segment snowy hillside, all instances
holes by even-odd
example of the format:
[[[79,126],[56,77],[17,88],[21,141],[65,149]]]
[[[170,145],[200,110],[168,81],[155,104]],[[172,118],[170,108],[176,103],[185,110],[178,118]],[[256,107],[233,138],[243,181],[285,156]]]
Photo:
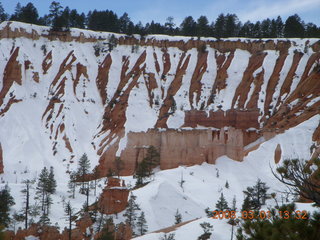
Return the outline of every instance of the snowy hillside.
[[[254,184],[258,177],[270,186],[270,191],[276,192],[284,188],[272,175],[269,166],[274,167],[276,146],[281,145],[281,158],[312,158],[320,144],[320,39],[265,39],[261,40],[243,39],[218,39],[203,38],[199,40],[185,37],[149,36],[145,38],[73,29],[68,36],[51,35],[49,28],[13,22],[3,22],[0,26],[0,173],[1,185],[8,183],[16,200],[15,210],[19,211],[23,205],[19,199],[23,180],[37,178],[42,168],[54,166],[59,191],[53,197],[54,204],[50,219],[53,224],[57,222],[61,229],[67,224],[63,216],[63,199],[68,199],[67,186],[70,171],[75,170],[83,153],[88,155],[92,169],[97,166],[101,173],[97,197],[90,193],[90,203],[94,202],[105,185],[105,177],[117,155],[126,163],[122,178],[129,184],[134,185],[132,174],[144,154],[144,148],[152,144],[159,150],[161,157],[160,168],[153,181],[144,187],[133,191],[141,208],[145,212],[150,232],[169,227],[173,224],[175,212],[178,208],[184,221],[201,218],[176,229],[176,240],[195,239],[202,231],[199,224],[206,220],[214,225],[213,239],[224,239],[230,228],[226,221],[205,218],[205,208],[214,206],[222,191],[230,203],[235,195],[239,209],[243,200],[243,189]],[[80,210],[86,197],[78,193],[76,199],[71,201],[75,209]],[[138,239],[158,239],[161,233],[152,233]],[[182,175],[185,182],[183,190],[179,185]],[[231,188],[225,189],[226,180]],[[302,208],[311,206],[300,204]]]

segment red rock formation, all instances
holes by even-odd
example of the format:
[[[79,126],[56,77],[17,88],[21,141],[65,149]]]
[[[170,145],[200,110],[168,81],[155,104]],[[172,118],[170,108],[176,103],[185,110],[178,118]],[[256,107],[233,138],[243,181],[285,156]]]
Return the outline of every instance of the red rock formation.
[[[196,96],[196,100],[195,104],[197,104],[199,101],[201,94],[201,80],[204,73],[206,72],[207,68],[207,61],[208,53],[206,50],[203,54],[203,52],[198,52],[198,60],[194,71],[192,76],[191,81],[189,92],[189,100],[191,107],[193,107],[193,103],[194,93]]]
[[[17,57],[19,53],[19,47],[17,47],[14,51],[10,57],[10,58],[6,65],[4,72],[3,80],[3,84],[2,88],[0,92],[0,107],[3,103],[3,100],[6,95],[9,91],[14,82],[15,82],[20,85],[22,84],[21,71],[21,64],[18,62]]]
[[[98,88],[102,100],[103,106],[106,102],[107,97],[106,92],[106,88],[108,81],[109,77],[109,73],[110,67],[112,63],[112,59],[109,53],[99,67],[98,71],[98,75],[96,80],[96,84]]]
[[[108,183],[106,187],[103,191],[98,202],[98,209],[102,212],[106,214],[113,214],[118,213],[124,210],[127,206],[127,201],[129,193],[129,191],[126,187],[123,180],[122,180],[115,178],[108,178]]]
[[[183,75],[184,75],[188,66],[191,55],[190,54],[186,57],[186,53],[183,53],[180,58],[179,63],[176,70],[176,74],[168,90],[166,98],[162,101],[165,103],[161,106],[158,120],[156,124],[157,129],[158,128],[167,128],[167,120],[170,114],[169,111],[174,101],[173,97],[177,92],[181,86],[182,82]]]
[[[205,111],[199,111],[195,110],[187,111],[185,113],[185,122],[184,127],[196,127],[197,125],[201,126],[218,128],[229,127],[233,127],[237,129],[243,129],[254,128],[259,129],[259,121],[258,123],[259,111],[257,110],[250,110],[252,111],[244,110],[235,110],[234,109],[225,111],[219,110],[215,112],[210,111],[208,115]]]
[[[225,154],[233,160],[242,161],[244,154],[244,143],[248,144],[259,138],[260,134],[255,131],[250,131],[231,128],[225,131],[223,127],[221,130],[179,130],[169,129],[162,131],[155,129],[148,130],[146,133],[142,132],[137,133],[131,132],[127,134],[127,146],[121,153],[121,157],[125,162],[125,168],[122,172],[123,175],[130,175],[134,173],[137,163],[141,161],[145,157],[147,150],[147,146],[155,146],[158,150],[160,154],[160,169],[167,169],[174,168],[183,165],[189,165],[200,164],[204,162],[214,163],[217,158]],[[104,176],[109,168],[113,169],[113,161],[117,148],[111,148],[106,151],[106,155],[102,156],[101,160],[104,164],[99,166],[99,170]]]
[[[274,159],[274,160],[277,165],[280,161],[282,152],[280,144],[278,144],[275,150]]]

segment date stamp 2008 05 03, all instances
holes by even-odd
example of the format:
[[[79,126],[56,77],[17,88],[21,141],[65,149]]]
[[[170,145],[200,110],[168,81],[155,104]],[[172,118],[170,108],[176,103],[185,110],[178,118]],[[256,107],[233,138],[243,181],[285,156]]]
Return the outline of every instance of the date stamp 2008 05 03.
[[[212,218],[215,219],[269,219],[273,217],[273,216],[277,216],[282,219],[300,219],[305,220],[303,219],[308,219],[308,212],[304,210],[302,211],[296,210],[298,211],[279,211],[275,212],[260,210],[261,211],[256,211],[250,210],[252,211],[242,211],[238,212],[234,211],[214,211],[212,212],[213,214]]]

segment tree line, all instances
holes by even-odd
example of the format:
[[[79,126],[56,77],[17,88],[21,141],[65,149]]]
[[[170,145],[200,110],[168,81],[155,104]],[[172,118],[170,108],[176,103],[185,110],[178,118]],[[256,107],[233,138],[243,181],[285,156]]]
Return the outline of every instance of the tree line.
[[[80,13],[75,9],[70,9],[68,6],[64,7],[57,1],[53,1],[49,7],[49,13],[40,17],[37,8],[30,2],[24,6],[18,3],[13,14],[6,13],[0,1],[0,22],[7,20],[50,26],[53,31],[69,31],[70,28],[76,28],[87,29],[97,31],[103,31],[127,34],[127,35],[138,34],[142,35],[155,34],[180,35],[189,36],[225,38],[232,37],[263,38],[279,38],[283,37],[290,38],[320,38],[320,27],[313,23],[306,23],[296,14],[288,17],[285,21],[279,16],[274,19],[266,19],[254,22],[249,21],[242,23],[239,19],[236,14],[220,14],[211,24],[206,16],[200,16],[197,20],[190,16],[185,17],[180,25],[176,25],[172,16],[168,17],[164,24],[153,21],[144,25],[140,22],[134,24],[127,13],[119,17],[116,13],[111,10],[94,10],[87,13]]]

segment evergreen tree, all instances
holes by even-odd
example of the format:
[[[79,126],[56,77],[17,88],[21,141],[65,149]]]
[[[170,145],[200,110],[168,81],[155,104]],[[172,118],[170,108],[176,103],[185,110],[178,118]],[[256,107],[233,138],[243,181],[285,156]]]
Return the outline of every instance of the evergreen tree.
[[[79,162],[78,166],[77,175],[82,183],[81,193],[85,193],[85,187],[86,177],[89,173],[90,167],[90,162],[86,154],[84,153],[80,159]]]
[[[206,240],[210,239],[211,234],[212,236],[213,227],[210,223],[206,222],[201,223],[200,225],[202,228],[204,232],[201,236],[198,237],[198,240]]]
[[[276,24],[276,37],[280,38],[283,37],[284,33],[283,34],[284,29],[284,25],[282,20],[280,16],[278,16],[275,22]]]
[[[51,225],[50,218],[49,219],[48,214],[44,213],[43,213],[40,218],[39,222],[38,222],[41,228],[46,227],[44,226],[49,226]]]
[[[11,15],[10,20],[16,21],[20,21],[19,20],[21,14],[21,10],[22,8],[20,3],[18,2],[15,8],[14,14]]]
[[[146,161],[148,171],[148,175],[150,176],[152,175],[152,171],[154,167],[158,166],[160,163],[160,155],[156,148],[153,146],[149,146],[148,150],[147,151],[146,157],[144,159],[145,163]]]
[[[238,35],[239,29],[239,22],[238,17],[234,14],[227,14],[225,17],[225,31],[224,36],[227,37],[234,37]]]
[[[138,234],[140,236],[144,235],[148,230],[148,227],[146,223],[147,223],[146,221],[144,212],[142,211],[140,215],[137,220],[137,224]]]
[[[264,20],[261,23],[261,35],[265,38],[270,38],[271,36],[271,21],[269,18]]]
[[[76,172],[71,172],[69,176],[68,186],[69,190],[68,192],[71,193],[71,196],[74,200],[75,196],[76,182],[76,176],[77,176]]]
[[[228,204],[225,198],[224,197],[223,193],[221,193],[221,195],[217,203],[216,204],[216,211],[222,211],[229,210]]]
[[[67,218],[68,224],[69,225],[68,228],[68,239],[71,240],[72,234],[72,224],[74,220],[74,211],[71,205],[70,200],[66,205],[64,210]]]
[[[181,33],[186,36],[195,36],[197,28],[197,24],[196,23],[192,17],[193,16],[187,16],[183,21],[180,26],[181,30]]]
[[[165,33],[169,35],[175,34],[174,33],[174,28],[175,26],[174,22],[174,18],[171,16],[169,16],[166,20],[164,27],[165,27]]]
[[[178,208],[175,215],[175,224],[178,224],[182,222],[182,216],[179,211]]]
[[[313,159],[313,161],[304,161],[297,159],[291,159],[293,160],[286,159],[281,166],[277,168],[277,174],[274,173],[274,176],[281,182],[285,184],[291,188],[294,193],[301,196],[314,202],[316,206],[320,206],[320,159]]]
[[[208,37],[212,35],[208,20],[206,16],[200,16],[197,21],[197,27],[196,25],[197,31],[197,36],[198,36],[202,37],[200,36]]]
[[[11,220],[9,212],[10,212],[10,208],[15,204],[14,200],[10,193],[10,189],[9,189],[8,185],[4,185],[6,186],[1,190],[0,191],[0,226],[7,227],[8,227]]]
[[[119,19],[119,27],[120,33],[124,33],[128,34],[129,30],[130,23],[132,23],[128,15],[129,14],[125,12]]]
[[[48,177],[48,181],[47,192],[51,194],[54,194],[56,191],[57,184],[54,176],[54,169],[51,165],[50,170]]]
[[[22,7],[20,11],[19,11],[20,13],[17,20],[23,22],[35,24],[38,24],[39,16],[38,12],[35,6],[30,2],[26,5],[27,6]]]
[[[21,191],[21,192],[23,195],[24,199],[24,203],[25,205],[23,211],[24,212],[25,228],[26,230],[28,227],[28,217],[30,210],[30,191],[32,188],[32,187],[35,182],[36,181],[24,180],[22,183],[24,187]]]
[[[228,181],[226,181],[225,186],[225,188],[229,189],[229,185]]]
[[[214,30],[214,35],[216,38],[220,38],[225,37],[225,27],[226,23],[225,22],[225,18],[224,14],[220,14],[217,18],[214,25],[215,32]]]
[[[140,208],[139,205],[135,202],[136,198],[136,196],[135,196],[131,193],[126,210],[123,216],[126,218],[126,223],[127,223],[131,226],[132,230],[135,228],[135,222],[137,218],[137,211],[141,209]]]
[[[5,21],[8,19],[8,16],[3,7],[1,1],[0,4],[0,22]]]
[[[115,172],[118,177],[119,179],[120,177],[120,173],[124,168],[124,163],[121,159],[120,157],[116,157],[114,161]]]
[[[38,179],[37,188],[36,186],[37,191],[37,195],[41,202],[41,210],[44,211],[45,211],[46,205],[45,206],[46,197],[47,193],[48,195],[47,189],[48,191],[48,179],[49,173],[46,167],[44,167],[41,172]]]
[[[173,233],[168,233],[170,234],[164,233],[164,234],[161,238],[160,236],[160,240],[175,240],[175,234]]]
[[[258,210],[260,209],[262,205],[264,205],[267,198],[268,198],[267,193],[269,187],[267,187],[266,183],[263,182],[259,179],[258,178],[256,185],[252,187],[247,187],[247,191],[243,191],[246,196],[245,201],[246,201],[246,205],[245,207],[250,207],[251,209],[249,210]],[[247,205],[248,204],[249,202],[249,205]]]
[[[245,219],[241,221],[241,226],[238,230],[237,235],[237,240],[252,240],[254,239],[271,240],[279,239],[284,240],[316,240],[320,238],[320,214],[318,210],[313,214],[308,215],[305,219],[301,219],[302,215],[295,215],[296,208],[294,204],[290,204],[282,206],[278,209],[269,209],[271,217],[261,218]],[[286,210],[287,214],[283,214]]]
[[[300,17],[296,14],[295,15],[289,16],[286,21],[284,27],[284,37],[289,38],[301,37],[300,38],[304,37],[304,27]]]

